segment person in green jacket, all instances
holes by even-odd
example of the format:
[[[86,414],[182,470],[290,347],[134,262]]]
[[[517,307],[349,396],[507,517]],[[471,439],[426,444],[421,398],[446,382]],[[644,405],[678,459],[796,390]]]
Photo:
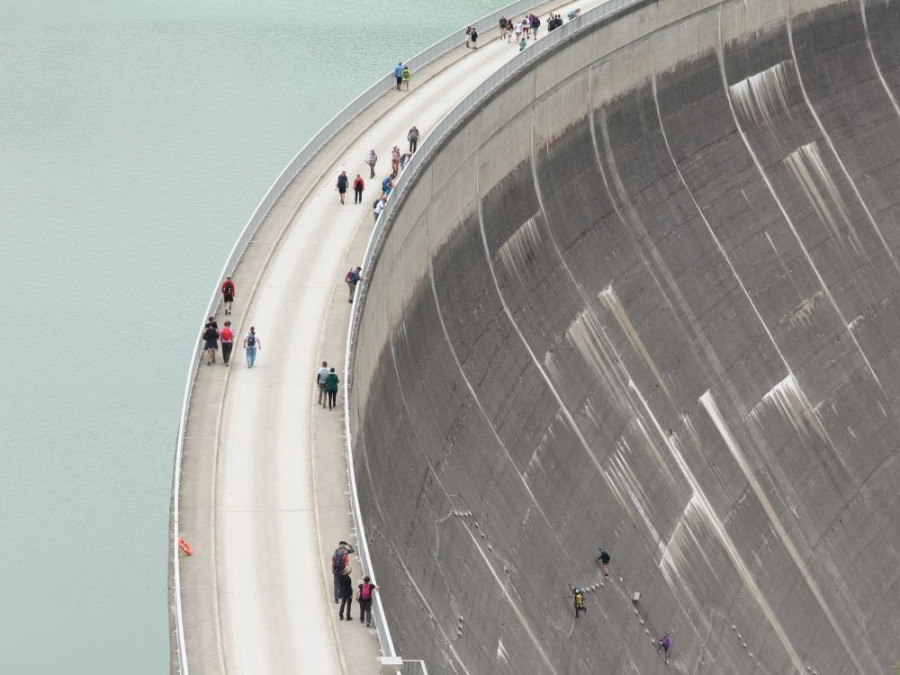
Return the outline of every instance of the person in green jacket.
[[[339,380],[334,367],[330,367],[330,371],[325,380],[325,386],[326,398],[328,402],[328,409],[330,410],[335,407]]]

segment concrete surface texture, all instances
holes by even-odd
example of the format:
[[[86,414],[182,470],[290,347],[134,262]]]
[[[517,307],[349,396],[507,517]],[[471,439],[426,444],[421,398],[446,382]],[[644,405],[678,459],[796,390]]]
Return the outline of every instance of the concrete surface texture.
[[[670,673],[652,641],[668,630],[674,639],[669,670],[695,673],[888,673],[900,659],[900,548],[898,382],[900,214],[900,2],[666,0],[647,4],[589,27],[501,87],[441,145],[401,196],[368,283],[353,369],[352,428],[361,502],[398,652],[426,659],[430,673]],[[575,619],[569,585],[587,588],[586,613]],[[612,552],[611,577],[604,578],[595,557],[600,545]]]

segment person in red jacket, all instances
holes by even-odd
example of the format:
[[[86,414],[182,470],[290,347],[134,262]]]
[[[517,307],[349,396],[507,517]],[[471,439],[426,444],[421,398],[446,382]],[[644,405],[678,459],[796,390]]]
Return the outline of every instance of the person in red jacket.
[[[235,294],[235,286],[230,276],[228,276],[222,286],[223,301],[225,309],[225,315],[231,314],[231,309]]]
[[[357,174],[354,180],[353,185],[355,196],[354,204],[361,204],[362,202],[364,187],[365,186],[364,181],[360,174]]]
[[[221,345],[224,364],[226,366],[230,366],[229,362],[233,346],[234,335],[230,321],[225,321],[222,329],[219,334]]]

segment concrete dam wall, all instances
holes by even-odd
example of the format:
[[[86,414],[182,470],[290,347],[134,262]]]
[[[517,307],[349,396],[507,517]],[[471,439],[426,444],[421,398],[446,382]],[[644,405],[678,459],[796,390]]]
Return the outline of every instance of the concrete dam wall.
[[[499,88],[442,143],[401,196],[369,279],[352,370],[351,427],[359,495],[397,653],[426,660],[430,673],[889,673],[900,657],[900,507],[900,406],[900,300],[900,2],[663,0],[587,26]],[[668,670],[651,640],[668,629],[675,638]],[[587,613],[575,620],[568,586],[587,587]],[[595,559],[599,545],[612,552],[612,575],[605,580]]]

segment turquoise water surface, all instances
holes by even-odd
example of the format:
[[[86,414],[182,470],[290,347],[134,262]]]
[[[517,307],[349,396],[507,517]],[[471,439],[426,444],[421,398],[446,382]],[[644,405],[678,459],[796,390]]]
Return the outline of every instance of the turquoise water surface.
[[[290,158],[330,117],[397,62],[503,3],[489,0],[375,0],[344,3],[216,0],[1,0],[0,7],[0,271],[6,355],[0,362],[0,571],[4,598],[0,605],[0,673],[162,673],[168,669],[167,596],[167,526],[173,452],[185,376],[198,322],[231,246],[262,195]]]

